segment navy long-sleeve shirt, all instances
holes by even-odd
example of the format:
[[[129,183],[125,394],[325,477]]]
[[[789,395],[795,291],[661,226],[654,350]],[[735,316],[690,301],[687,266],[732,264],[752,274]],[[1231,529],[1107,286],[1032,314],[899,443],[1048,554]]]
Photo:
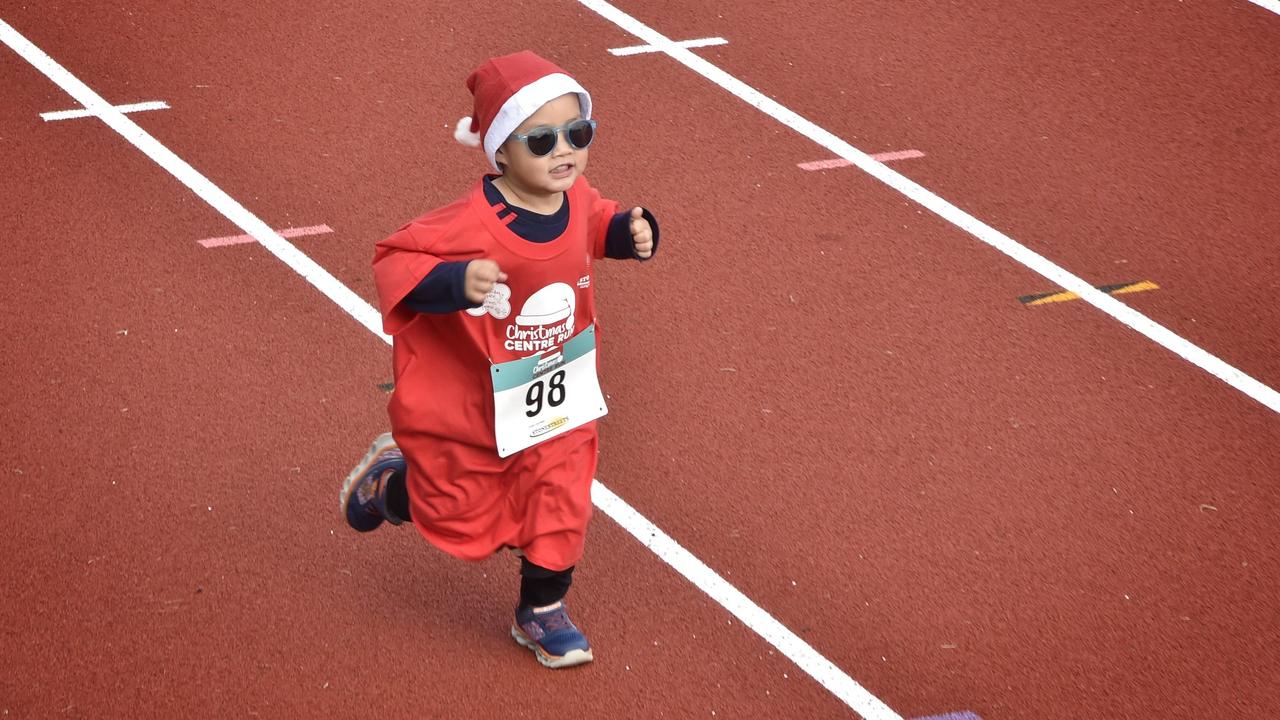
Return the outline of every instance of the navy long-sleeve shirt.
[[[454,261],[439,263],[402,301],[408,307],[420,313],[449,313],[480,306],[468,301],[465,295],[465,273],[469,261]],[[569,201],[567,193],[559,210],[552,214],[547,215],[507,204],[501,193],[492,183],[492,177],[485,176],[484,191],[490,206],[504,206],[498,217],[504,219],[512,214],[516,216],[507,226],[512,232],[527,241],[537,243],[548,242],[560,236],[567,229],[569,217]],[[605,257],[613,259],[630,259],[647,260],[636,255],[630,229],[630,210],[616,213],[609,223],[606,235]],[[642,208],[643,217],[650,223],[653,235],[653,257],[658,250],[659,232],[657,221],[647,209]]]

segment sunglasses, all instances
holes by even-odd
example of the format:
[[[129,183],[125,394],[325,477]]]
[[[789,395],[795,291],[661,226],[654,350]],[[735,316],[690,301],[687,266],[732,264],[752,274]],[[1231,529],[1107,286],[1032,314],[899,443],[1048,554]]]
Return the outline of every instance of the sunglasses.
[[[587,148],[594,139],[595,129],[597,124],[595,120],[581,119],[573,121],[562,127],[541,127],[524,134],[513,132],[512,137],[525,144],[531,154],[536,157],[542,157],[551,154],[557,146],[559,135],[563,132],[567,141],[572,148],[579,150]]]

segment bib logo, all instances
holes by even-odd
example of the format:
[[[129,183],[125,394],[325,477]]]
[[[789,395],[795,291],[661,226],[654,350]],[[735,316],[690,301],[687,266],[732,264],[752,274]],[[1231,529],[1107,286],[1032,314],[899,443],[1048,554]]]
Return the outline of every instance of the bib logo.
[[[573,336],[575,322],[576,292],[569,284],[557,282],[542,288],[528,297],[513,324],[507,324],[504,347],[512,352],[537,353],[562,344]]]

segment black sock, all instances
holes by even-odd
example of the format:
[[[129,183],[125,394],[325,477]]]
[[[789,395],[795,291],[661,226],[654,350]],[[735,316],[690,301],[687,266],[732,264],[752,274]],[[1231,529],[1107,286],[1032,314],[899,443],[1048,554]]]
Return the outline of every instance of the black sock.
[[[406,473],[402,471],[397,471],[386,480],[385,499],[387,512],[394,516],[389,520],[403,522],[411,519],[409,507],[409,501],[406,484]]]
[[[541,567],[522,557],[520,595],[520,605],[530,607],[541,607],[554,604],[564,598],[572,583],[573,566],[560,572]]]

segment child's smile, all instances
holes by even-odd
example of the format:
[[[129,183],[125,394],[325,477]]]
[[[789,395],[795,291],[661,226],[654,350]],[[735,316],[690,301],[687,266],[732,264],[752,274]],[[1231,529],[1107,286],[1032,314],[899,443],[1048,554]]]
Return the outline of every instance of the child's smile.
[[[575,165],[571,162],[566,162],[556,166],[550,171],[550,175],[556,179],[562,179],[574,176]]]

